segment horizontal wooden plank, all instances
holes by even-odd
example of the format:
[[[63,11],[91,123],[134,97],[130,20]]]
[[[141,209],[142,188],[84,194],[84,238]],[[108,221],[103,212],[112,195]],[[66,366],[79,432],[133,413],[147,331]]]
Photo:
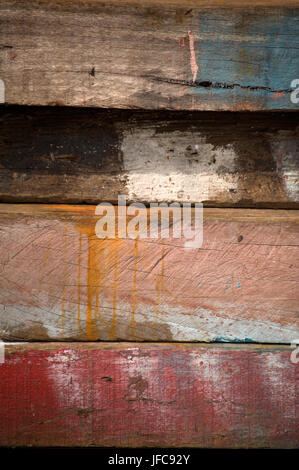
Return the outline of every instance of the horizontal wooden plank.
[[[169,237],[155,239],[147,238],[136,240],[122,238],[98,239],[95,233],[95,226],[100,217],[95,215],[95,206],[4,205],[0,206],[0,338],[8,340],[129,340],[172,341],[248,341],[278,343],[288,343],[299,337],[298,307],[299,303],[298,276],[299,215],[297,211],[284,210],[204,209],[203,245],[196,249],[185,249],[185,240]]]
[[[148,1],[143,4],[132,0],[111,2],[88,0],[40,0],[1,0],[0,58],[0,78],[5,84],[5,101],[10,104],[42,105],[57,104],[62,105],[160,109],[242,110],[297,109],[298,104],[291,101],[292,81],[297,78],[298,58],[298,1],[284,3],[283,8],[277,1],[233,2],[218,1],[214,2],[177,1]]]
[[[236,346],[179,345],[137,344],[42,344],[37,343],[22,345],[6,345],[5,363],[0,366],[0,446],[98,446],[143,447],[148,446],[230,448],[254,447],[295,448],[299,445],[297,390],[298,367],[290,361],[290,347]]]
[[[299,113],[268,113],[160,112],[105,111],[92,109],[4,107],[0,113],[0,200],[14,202],[98,203],[104,201],[117,202],[118,194],[125,194],[130,201],[149,202],[202,202],[207,206],[222,206],[299,208]]]
[[[247,8],[251,6],[258,7],[277,7],[281,6],[281,0],[207,0],[201,0],[199,5],[197,0],[142,0],[142,5],[149,7],[160,7],[165,5],[175,7],[199,7],[207,9],[214,9],[219,7],[228,9],[232,7]],[[119,5],[128,6],[126,5],[140,6],[140,0],[110,0],[109,3],[113,5]],[[106,3],[106,0],[78,0],[78,2],[84,3],[89,5]],[[286,7],[298,7],[298,0],[284,0],[283,5]],[[48,0],[40,0],[40,3],[46,3]],[[72,3],[74,0],[69,0],[68,4]],[[67,4],[67,0],[64,0],[63,4]]]

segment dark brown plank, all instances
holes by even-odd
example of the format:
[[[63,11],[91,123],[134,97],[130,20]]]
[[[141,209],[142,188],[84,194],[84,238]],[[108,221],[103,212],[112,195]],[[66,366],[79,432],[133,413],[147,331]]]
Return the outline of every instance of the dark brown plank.
[[[2,107],[0,118],[0,201],[16,202],[98,203],[104,201],[116,202],[119,194],[127,195],[130,201],[147,202],[203,202],[205,206],[220,206],[297,208],[299,201],[298,170],[299,166],[298,135],[298,113],[227,113],[141,112],[51,108]]]

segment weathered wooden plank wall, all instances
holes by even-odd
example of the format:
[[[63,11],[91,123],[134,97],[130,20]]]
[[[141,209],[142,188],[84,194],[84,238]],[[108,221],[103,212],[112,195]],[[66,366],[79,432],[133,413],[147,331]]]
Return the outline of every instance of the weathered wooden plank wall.
[[[0,322],[1,338],[11,340],[105,340],[244,341],[289,343],[299,337],[298,307],[299,303],[298,274],[299,217],[297,211],[225,209],[206,209],[204,213],[203,244],[201,248],[189,250],[184,247],[185,239],[98,239],[95,233],[95,226],[100,217],[94,215],[95,208],[91,206],[4,205],[0,206],[0,258],[1,262],[0,297]]]
[[[110,0],[0,0],[0,101],[7,103],[0,110],[0,338],[6,340],[4,364],[0,359],[0,446],[147,446],[233,448],[298,448],[298,365],[291,361],[289,344],[299,338],[299,256],[298,177],[298,113],[287,112],[299,109],[291,96],[298,75],[299,43],[299,0],[256,0],[242,2],[235,0]],[[131,202],[201,202],[213,208],[204,209],[203,244],[198,249],[186,249],[185,238],[97,239],[95,207],[84,203],[116,202],[121,193]],[[84,204],[79,206],[36,204],[32,202]],[[52,105],[48,108],[10,106],[15,105]],[[252,342],[273,344],[235,344]]]
[[[203,2],[199,5],[193,1],[152,2],[120,1],[109,3],[103,0],[40,0],[1,0],[0,52],[0,77],[5,83],[5,99],[8,104],[47,105],[51,104],[127,108],[221,110],[297,109],[298,104],[291,102],[292,81],[298,77],[298,2],[285,2],[283,7],[277,2],[258,1],[248,2]]]
[[[91,110],[71,108],[47,108],[3,107],[0,116],[0,201],[21,202],[98,203],[104,201],[117,202],[118,194],[125,194],[130,201],[153,202],[158,201],[203,202],[205,206],[218,206],[299,208],[299,159],[298,136],[299,122],[297,113],[228,113],[144,112]]]
[[[122,446],[141,447],[145,446],[190,447],[255,447],[293,448],[298,445],[297,398],[296,366],[290,362],[290,347],[235,345],[224,346],[157,344],[146,345],[134,344],[48,344],[6,345],[6,361],[0,368],[0,386],[2,406],[0,410],[0,445],[69,446]]]

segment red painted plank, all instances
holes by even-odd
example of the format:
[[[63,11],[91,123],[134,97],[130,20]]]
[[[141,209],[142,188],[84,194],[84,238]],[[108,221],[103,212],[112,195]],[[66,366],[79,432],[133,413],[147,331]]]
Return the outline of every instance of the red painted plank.
[[[0,368],[1,409],[0,414],[0,444],[12,446],[24,445],[43,446],[165,446],[216,447],[258,447],[293,448],[299,445],[298,424],[298,407],[296,401],[298,367],[290,361],[290,348],[284,346],[220,345],[129,344],[106,344],[92,343],[86,344],[37,343],[6,346],[6,361]]]

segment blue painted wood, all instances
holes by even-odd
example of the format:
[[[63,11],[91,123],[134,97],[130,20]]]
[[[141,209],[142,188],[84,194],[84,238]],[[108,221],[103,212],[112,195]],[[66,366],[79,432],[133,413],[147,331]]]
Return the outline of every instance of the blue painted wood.
[[[259,108],[272,109],[296,109],[299,105],[291,102],[292,81],[299,77],[299,23],[298,10],[291,9],[275,10],[255,10],[250,11],[244,10],[228,14],[227,10],[198,12],[198,27],[194,34],[199,37],[195,42],[196,57],[198,68],[194,91],[198,98],[215,102],[230,99],[232,107],[238,106]]]

